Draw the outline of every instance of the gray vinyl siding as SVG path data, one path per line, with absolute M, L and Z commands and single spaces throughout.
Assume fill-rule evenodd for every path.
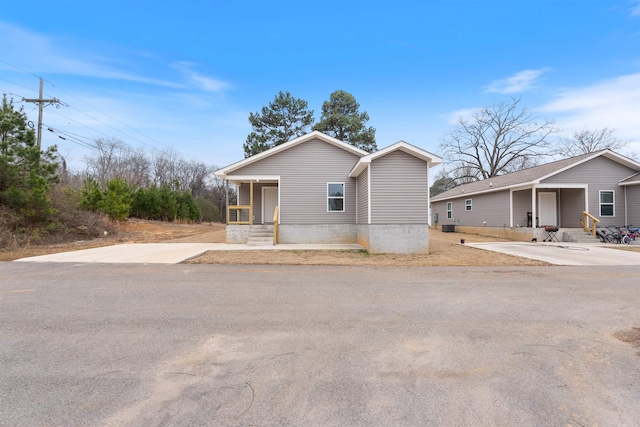
M 582 213 L 584 209 L 584 189 L 572 189 L 558 189 L 559 199 L 559 223 L 562 227 L 571 228 L 578 228 L 582 227 L 581 218 L 582 220 Z
M 356 224 L 356 180 L 347 176 L 360 157 L 319 139 L 314 139 L 288 149 L 234 171 L 230 178 L 234 175 L 241 176 L 280 176 L 280 224 Z M 327 212 L 327 182 L 345 182 L 345 212 Z
M 371 193 L 371 224 L 426 224 L 428 220 L 428 163 L 401 151 L 397 150 L 374 160 L 370 165 Z
M 528 227 L 528 212 L 531 212 L 531 189 L 524 190 L 514 191 L 512 195 L 513 199 L 513 226 Z M 508 210 L 508 205 L 506 207 Z
M 638 172 L 618 163 L 601 156 L 596 158 L 542 181 L 542 183 L 574 184 L 588 184 L 588 195 L 589 213 L 600 219 L 602 224 L 607 224 L 624 225 L 624 191 L 618 184 L 618 182 Z M 615 191 L 615 216 L 600 217 L 599 202 L 599 191 Z
M 368 224 L 368 210 L 369 212 L 368 203 L 369 198 L 368 189 L 368 172 L 369 170 L 368 167 L 357 176 L 357 224 Z
M 438 212 L 439 218 L 439 224 L 456 224 L 462 226 L 472 226 L 509 227 L 510 223 L 509 205 L 510 195 L 510 190 L 502 191 L 467 197 L 465 196 L 438 202 L 432 204 L 434 212 Z M 447 220 L 447 213 L 446 206 L 447 202 L 452 202 L 452 218 Z M 472 211 L 465 211 L 465 202 L 468 198 L 472 200 Z M 526 213 L 525 211 L 524 224 L 521 225 L 526 226 Z
M 626 192 L 627 210 L 626 214 L 627 216 L 627 220 L 625 225 L 632 225 L 640 228 L 640 185 L 632 185 L 619 189 L 624 193 L 626 187 Z
M 459 199 L 460 207 L 457 208 L 457 214 L 454 206 L 454 216 L 460 221 L 459 225 L 480 226 L 488 226 L 499 227 L 510 226 L 510 215 L 509 211 L 510 197 L 510 191 L 503 191 L 468 197 L 463 197 Z M 472 199 L 472 211 L 465 211 L 465 200 Z M 498 206 L 504 207 L 498 210 Z

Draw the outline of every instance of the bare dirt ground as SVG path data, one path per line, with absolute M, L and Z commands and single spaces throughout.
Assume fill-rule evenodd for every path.
M 509 241 L 505 239 L 460 233 L 446 233 L 432 229 L 430 235 L 430 253 L 426 255 L 370 254 L 364 251 L 211 251 L 186 262 L 196 264 L 255 264 L 278 265 L 334 265 L 361 266 L 365 265 L 404 266 L 532 266 L 549 265 L 543 262 L 479 249 L 460 244 L 460 239 L 465 239 L 466 243 Z M 225 224 L 183 224 L 131 219 L 117 225 L 117 233 L 98 239 L 53 245 L 28 247 L 10 251 L 0 251 L 0 261 L 11 261 L 19 258 L 127 243 L 187 242 L 196 243 L 225 243 Z M 620 249 L 631 250 L 640 250 L 640 248 L 620 244 Z
M 171 241 L 180 242 L 224 242 L 225 236 L 225 225 L 216 223 L 196 224 L 184 224 L 131 219 L 116 224 L 117 232 L 114 234 L 108 234 L 102 238 L 90 240 L 79 240 L 74 242 L 50 245 L 30 246 L 14 250 L 0 251 L 0 261 L 10 261 L 21 258 L 42 255 L 127 243 L 154 243 Z
M 431 230 L 430 237 L 430 253 L 426 255 L 378 254 L 370 254 L 365 251 L 320 251 L 316 250 L 294 251 L 210 251 L 199 257 L 186 261 L 194 264 L 255 264 L 278 265 L 312 265 L 377 266 L 532 266 L 549 265 L 544 262 L 487 251 L 467 246 L 466 243 L 496 241 L 508 241 L 504 239 L 459 233 L 443 233 L 439 230 Z M 460 244 L 460 239 L 465 239 L 465 245 Z

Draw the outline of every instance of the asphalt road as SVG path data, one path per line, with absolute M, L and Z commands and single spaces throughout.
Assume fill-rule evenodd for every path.
M 637 267 L 455 268 L 165 265 L 30 263 L 0 263 L 0 426 L 76 426 L 99 425 L 134 426 L 261 425 L 394 425 L 475 426 L 528 425 L 599 426 L 640 424 L 640 341 L 640 294 L 640 272 Z

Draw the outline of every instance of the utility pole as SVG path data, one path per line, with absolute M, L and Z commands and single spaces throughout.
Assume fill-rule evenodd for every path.
M 44 79 L 40 78 L 39 93 L 39 99 L 29 99 L 23 98 L 23 102 L 30 102 L 37 103 L 39 108 L 38 128 L 37 135 L 37 147 L 41 148 L 42 119 L 43 114 L 43 110 L 44 104 L 59 104 L 60 102 L 57 98 L 49 99 L 43 99 L 43 80 Z

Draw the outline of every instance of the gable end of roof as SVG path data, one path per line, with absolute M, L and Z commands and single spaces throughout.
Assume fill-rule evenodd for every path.
M 318 131 L 313 131 L 309 133 L 260 153 L 229 165 L 215 171 L 215 175 L 223 179 L 230 173 L 234 171 L 291 148 L 311 140 L 317 139 L 335 146 L 356 155 L 360 157 L 367 156 L 367 152 L 330 136 Z

